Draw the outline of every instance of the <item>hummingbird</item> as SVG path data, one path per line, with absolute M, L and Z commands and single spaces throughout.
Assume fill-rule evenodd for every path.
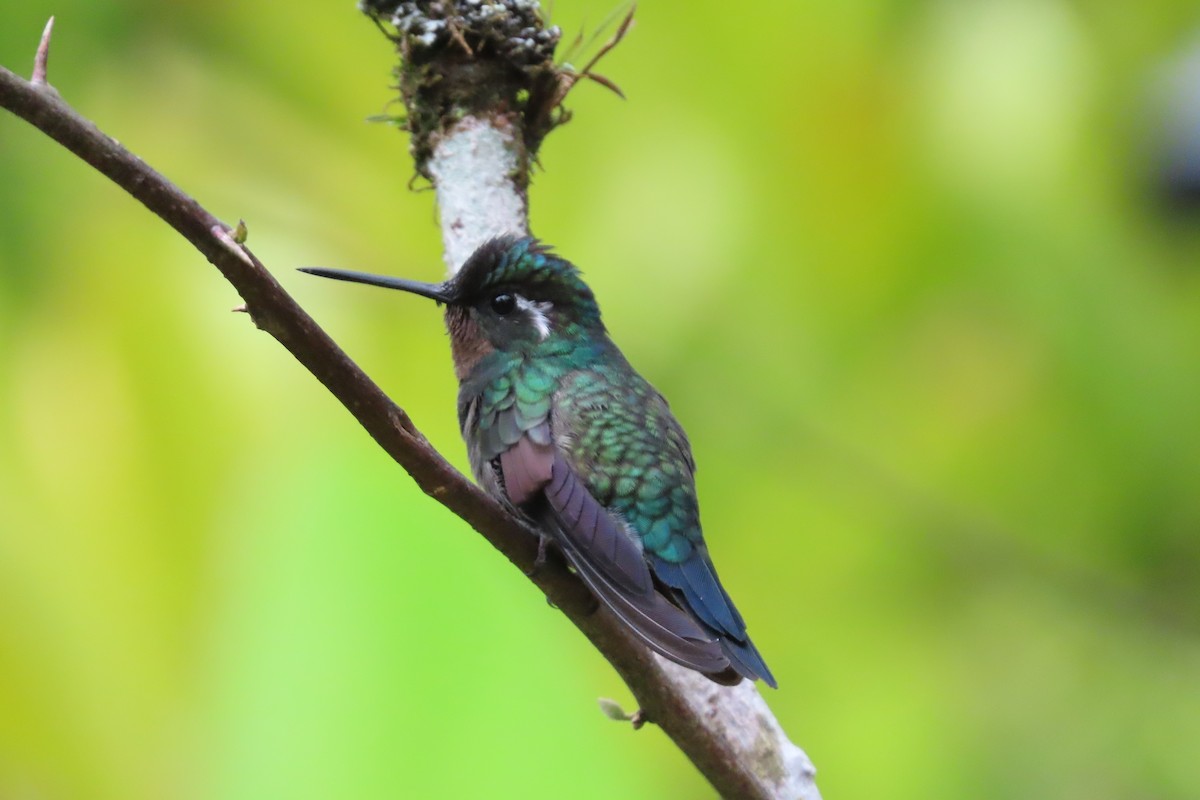
M 459 391 L 458 419 L 476 482 L 513 511 L 531 521 L 541 534 L 539 559 L 547 540 L 555 544 L 592 593 L 648 647 L 670 660 L 722 682 L 760 679 L 774 688 L 776 681 L 747 633 L 745 622 L 718 578 L 702 535 L 694 477 L 696 466 L 688 439 L 662 395 L 631 366 L 605 329 L 597 301 L 577 268 L 532 237 L 500 236 L 481 245 L 454 276 L 439 284 L 345 270 L 302 268 L 309 274 L 405 291 L 443 304 Z

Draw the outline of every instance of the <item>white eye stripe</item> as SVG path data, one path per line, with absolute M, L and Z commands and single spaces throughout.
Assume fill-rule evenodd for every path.
M 517 308 L 528 314 L 538 333 L 541 340 L 545 340 L 550 335 L 551 327 L 548 315 L 553 306 L 549 301 L 534 302 L 520 295 L 514 295 Z

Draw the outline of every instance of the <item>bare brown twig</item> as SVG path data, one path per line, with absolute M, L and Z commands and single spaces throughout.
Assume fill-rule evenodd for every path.
M 627 13 L 622 19 L 613 35 L 602 45 L 581 70 L 563 68 L 558 75 L 558 82 L 550 104 L 551 109 L 559 107 L 577 83 L 586 78 L 603 86 L 618 95 L 621 99 L 625 99 L 624 93 L 615 82 L 594 72 L 594 68 L 603 58 L 620 44 L 633 27 L 636 4 L 632 4 Z

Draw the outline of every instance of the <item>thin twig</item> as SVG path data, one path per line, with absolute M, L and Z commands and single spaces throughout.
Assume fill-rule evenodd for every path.
M 613 35 L 598 50 L 580 71 L 565 70 L 561 73 L 559 85 L 554 104 L 556 106 L 563 101 L 577 82 L 585 78 L 589 79 L 611 90 L 624 100 L 624 92 L 611 80 L 592 71 L 600 60 L 622 42 L 632 28 L 636 11 L 636 4 L 632 4 Z
M 466 40 L 460 27 L 454 18 L 447 19 L 447 29 L 452 40 L 461 47 L 465 54 L 469 57 L 474 57 L 475 53 Z
M 613 36 L 603 45 L 598 50 L 581 71 L 582 76 L 586 76 L 606 54 L 613 50 L 625 37 L 632 27 L 636 10 L 636 4 L 632 4 L 628 12 L 619 25 Z

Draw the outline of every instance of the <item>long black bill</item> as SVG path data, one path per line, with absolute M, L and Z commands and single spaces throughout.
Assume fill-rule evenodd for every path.
M 436 300 L 441 303 L 449 303 L 453 300 L 451 294 L 445 284 L 432 284 L 393 277 L 348 270 L 302 267 L 299 271 L 322 277 L 400 290 Z

